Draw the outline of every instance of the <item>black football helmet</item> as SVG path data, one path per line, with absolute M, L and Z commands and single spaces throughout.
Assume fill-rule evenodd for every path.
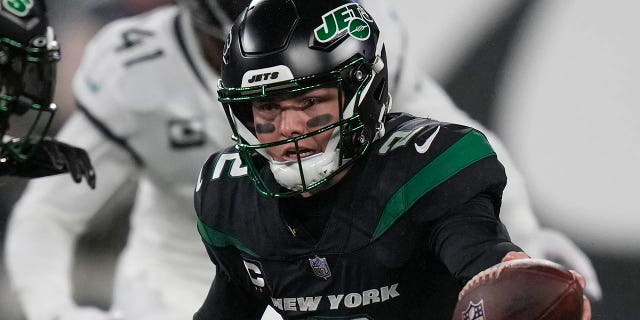
M 224 40 L 231 27 L 234 20 L 244 9 L 249 4 L 249 0 L 178 0 L 177 3 L 187 9 L 191 14 L 194 24 L 197 29 L 222 41 Z
M 46 15 L 46 8 L 44 2 L 40 0 L 28 1 L 2 1 L 0 13 L 0 130 L 2 141 L 0 160 L 10 157 L 15 160 L 26 160 L 48 130 L 56 107 L 52 102 L 55 87 L 56 65 L 60 58 L 60 49 Z M 13 120 L 9 119 L 16 115 L 20 116 Z M 15 124 L 25 121 L 29 123 Z M 15 125 L 10 128 L 10 122 Z
M 225 42 L 221 79 L 218 84 L 219 100 L 223 105 L 236 140 L 236 146 L 258 190 L 263 194 L 273 197 L 289 196 L 315 189 L 346 168 L 367 151 L 372 142 L 384 135 L 384 117 L 390 108 L 391 98 L 388 93 L 386 57 L 382 36 L 373 18 L 357 3 L 345 0 L 306 1 L 302 0 L 254 0 L 235 22 Z M 309 133 L 272 143 L 259 143 L 254 126 L 251 102 L 260 100 L 293 96 L 322 87 L 338 88 L 339 120 Z M 302 140 L 331 130 L 331 137 L 324 151 L 304 158 L 298 143 Z M 276 162 L 267 152 L 267 148 L 287 144 L 295 145 L 296 161 Z

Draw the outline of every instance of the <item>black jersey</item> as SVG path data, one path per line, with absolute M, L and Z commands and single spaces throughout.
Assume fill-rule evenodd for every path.
M 483 135 L 472 128 L 394 113 L 386 123 L 387 132 L 362 158 L 358 159 L 341 181 L 329 189 L 331 196 L 316 202 L 330 210 L 316 238 L 300 236 L 280 208 L 285 200 L 275 200 L 259 194 L 248 177 L 237 153 L 231 149 L 212 155 L 202 169 L 195 197 L 198 228 L 210 256 L 219 269 L 207 301 L 193 319 L 232 319 L 253 318 L 270 303 L 286 319 L 450 319 L 461 285 L 478 272 L 496 263 L 510 250 L 521 250 L 509 242 L 508 234 L 498 219 L 501 196 L 506 180 L 503 167 Z M 289 217 L 297 208 L 288 206 Z

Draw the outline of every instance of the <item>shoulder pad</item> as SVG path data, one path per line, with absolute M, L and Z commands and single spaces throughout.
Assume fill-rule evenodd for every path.
M 238 152 L 236 151 L 234 147 L 230 147 L 211 155 L 207 160 L 201 169 L 195 189 L 195 194 L 196 208 L 200 208 L 201 194 L 205 194 L 209 184 L 215 181 L 227 178 L 235 178 L 247 176 L 247 168 L 243 163 Z
M 483 134 L 469 127 L 405 115 L 399 115 L 389 121 L 391 129 L 380 142 L 373 146 L 375 155 L 369 167 L 373 171 L 366 176 L 378 176 L 379 181 L 384 181 L 384 188 L 378 194 L 384 194 L 382 204 L 384 208 L 374 235 L 374 239 L 382 234 L 400 217 L 409 211 L 413 205 L 419 201 L 430 201 L 432 209 L 427 219 L 435 218 L 452 206 L 465 201 L 477 193 L 490 189 L 501 191 L 506 180 L 503 168 L 495 156 L 494 151 Z M 379 167 L 384 165 L 384 170 L 380 171 Z

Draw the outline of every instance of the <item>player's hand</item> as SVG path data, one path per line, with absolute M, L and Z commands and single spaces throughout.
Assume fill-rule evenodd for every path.
M 583 296 L 583 309 L 582 320 L 590 320 L 592 317 L 591 305 L 589 299 L 585 296 Z M 570 270 L 570 271 L 578 280 L 583 290 L 585 290 L 586 285 L 586 281 L 584 277 L 580 274 L 574 270 Z
M 71 174 L 72 178 L 76 183 L 80 183 L 84 177 L 89 186 L 93 189 L 95 188 L 95 181 L 96 179 L 94 170 L 87 152 L 83 149 L 79 148 L 51 139 L 44 138 L 46 139 L 41 144 L 41 148 L 48 154 L 51 161 L 56 167 L 58 169 L 66 169 Z
M 47 137 L 43 139 L 39 145 L 34 145 L 33 155 L 27 160 L 17 165 L 17 170 L 16 175 L 26 177 L 40 177 L 69 172 L 75 182 L 79 184 L 84 176 L 87 183 L 92 189 L 95 188 L 95 183 L 96 179 L 94 170 L 89 157 L 85 150 L 55 140 Z
M 59 313 L 54 319 L 59 320 L 116 320 L 113 315 L 108 312 L 94 307 L 84 306 L 74 306 L 66 309 Z
M 521 259 L 525 259 L 530 258 L 530 256 L 523 252 L 520 252 L 510 251 L 503 257 L 501 262 L 505 262 L 513 260 Z
M 590 320 L 592 317 L 591 305 L 589 299 L 585 296 L 583 296 L 583 305 L 582 320 Z M 511 251 L 506 254 L 502 259 L 502 262 L 505 262 L 518 259 L 522 259 L 531 258 L 523 252 L 519 252 Z M 579 273 L 573 270 L 569 270 L 576 278 L 584 292 L 586 285 L 586 281 L 584 277 Z
M 602 293 L 596 272 L 589 259 L 573 241 L 563 234 L 557 231 L 546 228 L 542 228 L 533 235 L 527 242 L 523 243 L 518 242 L 526 252 L 535 258 L 540 258 L 553 261 L 578 272 L 585 278 L 587 285 L 585 289 L 585 293 L 591 300 L 598 301 L 602 299 Z

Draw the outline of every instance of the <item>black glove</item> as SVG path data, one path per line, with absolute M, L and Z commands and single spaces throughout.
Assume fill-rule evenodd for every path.
M 95 173 L 88 155 L 85 150 L 55 140 L 47 137 L 42 140 L 40 144 L 27 146 L 27 148 L 35 148 L 30 152 L 34 152 L 27 160 L 19 161 L 15 161 L 10 164 L 14 167 L 11 174 L 18 176 L 31 178 L 49 176 L 57 174 L 69 172 L 76 183 L 81 183 L 83 175 L 88 185 L 93 189 L 95 188 Z

